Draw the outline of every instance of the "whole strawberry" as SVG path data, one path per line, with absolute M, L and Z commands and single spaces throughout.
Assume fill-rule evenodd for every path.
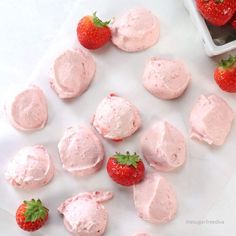
M 233 16 L 235 12 L 236 8 L 236 1 L 234 0 L 196 0 L 196 3 L 199 10 L 203 17 L 212 24 L 216 26 L 221 26 L 226 24 Z
M 24 201 L 18 208 L 16 212 L 16 221 L 20 228 L 26 231 L 35 231 L 42 227 L 44 225 L 48 218 L 48 209 L 42 205 L 42 203 L 39 199 L 37 200 L 32 199 L 31 201 Z
M 108 25 L 110 21 L 103 22 L 96 16 L 96 12 L 92 14 L 94 15 L 92 16 L 86 16 L 81 19 L 78 24 L 77 29 L 77 36 L 79 41 L 81 45 L 88 49 L 97 49 L 101 47 L 107 43 L 111 38 L 111 31 Z
M 110 157 L 107 163 L 107 171 L 110 177 L 117 183 L 124 186 L 130 186 L 140 182 L 143 178 L 145 169 L 144 165 L 142 161 L 136 153 L 135 153 L 131 155 L 128 151 L 126 154 L 116 153 L 114 156 Z
M 233 93 L 236 92 L 236 55 L 234 56 L 231 55 L 227 60 L 222 60 L 219 65 L 215 70 L 214 74 L 214 78 L 216 82 L 222 90 Z

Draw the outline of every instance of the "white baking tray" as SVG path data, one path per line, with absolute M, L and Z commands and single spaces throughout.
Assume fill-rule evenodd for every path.
M 205 49 L 206 52 L 208 56 L 214 56 L 228 52 L 232 51 L 232 50 L 236 49 L 236 40 L 232 41 L 220 46 L 217 46 L 214 42 L 207 26 L 205 21 L 201 15 L 198 11 L 195 2 L 195 0 L 184 0 L 185 5 L 189 12 L 191 17 L 199 32 L 202 38 Z M 235 33 L 236 35 L 236 31 L 235 29 Z

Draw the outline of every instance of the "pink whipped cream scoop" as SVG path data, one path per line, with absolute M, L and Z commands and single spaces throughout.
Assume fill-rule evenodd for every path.
M 32 85 L 27 88 L 16 95 L 7 102 L 5 107 L 7 115 L 11 124 L 17 129 L 23 131 L 31 131 L 43 128 L 47 124 L 48 114 L 47 102 L 45 96 L 43 92 L 38 86 Z
M 33 146 L 28 146 L 20 149 L 17 153 L 9 163 L 6 171 L 5 176 L 8 182 L 15 187 L 29 190 L 41 187 L 49 183 L 52 179 L 54 175 L 54 166 L 48 153 L 44 146 L 40 145 Z
M 156 16 L 150 11 L 142 7 L 138 7 L 131 9 L 115 19 L 111 27 L 112 31 L 112 41 L 114 45 L 121 49 L 125 51 L 130 52 L 140 51 L 148 48 L 152 46 L 157 42 L 159 38 L 160 30 L 159 22 Z
M 144 156 L 148 163 L 158 171 L 171 171 L 184 164 L 186 157 L 186 144 L 185 139 L 181 132 L 169 123 L 165 121 L 159 121 L 149 128 L 144 132 L 141 138 L 141 149 Z
M 58 145 L 59 153 L 62 165 L 64 169 L 73 174 L 79 176 L 83 176 L 87 175 L 92 174 L 99 170 L 102 166 L 104 158 L 104 149 L 102 143 L 95 133 L 91 127 L 83 125 L 79 125 L 81 126 L 67 128 L 65 132 Z
M 154 224 L 166 223 L 173 219 L 176 213 L 177 209 L 177 202 L 175 193 L 170 184 L 165 178 L 161 176 L 157 173 L 153 173 L 151 174 L 147 174 L 144 180 L 138 184 L 133 186 L 134 204 L 140 218 L 144 220 Z
M 71 49 L 67 50 L 58 57 L 55 61 L 52 70 L 51 78 L 50 83 L 52 88 L 57 94 L 60 98 L 64 99 L 68 99 L 77 97 L 87 90 L 94 76 L 96 68 L 95 62 L 91 54 L 83 49 L 80 48 L 75 50 Z
M 92 124 L 101 135 L 105 138 L 115 140 L 121 140 L 130 136 L 138 130 L 141 125 L 141 120 L 138 109 L 126 99 L 113 94 L 111 94 L 102 100 L 97 109 L 94 116 Z
M 181 96 L 186 89 L 191 79 L 191 75 L 188 71 L 185 66 L 182 62 L 176 60 L 172 60 L 162 59 L 156 57 L 152 57 L 146 64 L 143 76 L 143 84 L 146 89 L 153 95 L 161 99 L 173 99 Z
M 64 201 L 58 208 L 58 210 L 64 217 L 64 224 L 67 230 L 71 233 L 76 236 L 100 236 L 104 234 L 107 224 L 108 218 L 108 214 L 105 208 L 102 203 L 111 199 L 114 195 L 110 192 L 102 192 L 99 191 L 95 192 L 87 192 L 81 193 Z
M 234 113 L 230 106 L 226 103 L 227 102 L 218 96 L 212 95 L 207 96 L 201 95 L 194 106 L 190 115 L 191 138 L 199 139 L 199 141 L 203 141 L 209 144 L 218 146 L 223 145 L 231 129 L 232 124 L 234 117 Z

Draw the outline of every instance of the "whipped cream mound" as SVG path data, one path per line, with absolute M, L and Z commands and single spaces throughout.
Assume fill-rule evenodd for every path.
M 212 95 L 207 96 L 201 95 L 198 99 L 194 106 L 190 115 L 191 138 L 199 139 L 199 141 L 203 141 L 211 145 L 221 146 L 225 141 L 231 129 L 232 124 L 234 117 L 234 113 L 230 106 L 226 103 L 227 102 L 218 96 Z
M 125 51 L 130 52 L 140 51 L 148 48 L 152 46 L 157 42 L 159 38 L 160 30 L 159 22 L 156 16 L 152 14 L 152 12 L 142 7 L 137 7 L 132 9 L 131 9 L 119 17 L 115 19 L 111 27 L 112 33 L 112 42 L 119 48 Z
M 142 182 L 138 184 L 133 186 L 134 204 L 140 218 L 144 220 L 154 224 L 166 223 L 174 218 L 177 210 L 177 202 L 175 193 L 170 184 L 165 178 L 156 173 L 147 174 L 145 178 Z
M 144 132 L 141 138 L 141 149 L 144 156 L 148 163 L 158 171 L 170 171 L 180 166 L 185 162 L 186 156 L 186 144 L 185 139 L 181 132 L 169 123 L 164 121 L 157 122 L 151 127 Z
M 58 146 L 59 152 L 60 157 L 63 168 L 74 175 L 81 176 L 89 175 L 94 173 L 99 170 L 102 166 L 104 158 L 104 149 L 102 143 L 95 133 L 91 127 L 83 125 L 79 125 L 81 126 L 67 128 L 63 136 L 59 142 Z
M 130 136 L 138 130 L 141 125 L 141 119 L 138 111 L 136 107 L 127 100 L 126 99 L 113 94 L 111 94 L 102 100 L 97 109 L 94 116 L 92 124 L 96 129 L 104 138 L 116 140 L 122 140 L 122 139 Z
M 84 50 L 79 48 L 75 50 L 71 49 L 67 50 L 56 59 L 53 66 L 52 71 L 50 83 L 52 88 L 57 94 L 60 98 L 64 99 L 68 99 L 77 97 L 87 90 L 95 74 L 96 67 L 95 62 L 90 52 Z
M 20 149 L 17 153 L 9 163 L 6 171 L 5 176 L 8 182 L 15 187 L 29 190 L 41 187 L 49 183 L 52 179 L 54 175 L 54 166 L 48 153 L 44 146 L 40 145 L 33 146 L 28 146 Z
M 6 109 L 6 113 L 12 126 L 19 130 L 24 131 L 31 131 L 43 128 L 47 124 L 48 114 L 47 102 L 44 94 L 42 90 L 38 87 L 34 85 L 32 85 L 20 92 L 9 100 L 6 104 L 5 109 Z
M 187 70 L 185 66 L 182 62 L 174 60 L 170 60 L 162 59 L 156 57 L 152 57 L 146 64 L 143 76 L 143 84 L 146 89 L 153 95 L 161 99 L 167 99 L 165 100 L 174 99 L 181 96 L 186 89 L 189 83 L 191 78 L 191 74 Z
M 100 236 L 104 234 L 107 224 L 108 218 L 108 214 L 105 208 L 102 203 L 111 199 L 114 195 L 110 192 L 102 192 L 96 191 L 98 192 L 87 192 L 81 193 L 64 201 L 58 208 L 58 210 L 64 217 L 64 224 L 67 230 L 71 233 L 76 236 Z

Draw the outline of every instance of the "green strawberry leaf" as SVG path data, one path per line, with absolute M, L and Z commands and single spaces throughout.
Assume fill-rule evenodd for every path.
M 225 59 L 221 60 L 221 63 L 220 61 L 219 66 L 225 69 L 229 69 L 234 66 L 234 65 L 236 62 L 236 55 L 232 56 L 234 55 L 230 55 L 229 58 L 224 60 Z
M 119 164 L 123 165 L 134 166 L 132 167 L 137 168 L 137 165 L 140 160 L 139 155 L 138 155 L 135 153 L 131 155 L 129 152 L 126 152 L 126 154 L 116 153 L 114 156 Z
M 107 27 L 110 22 L 110 20 L 108 21 L 103 22 L 103 21 L 99 19 L 96 15 L 96 12 L 94 12 L 93 15 L 93 22 L 95 26 L 100 27 Z
M 43 206 L 41 201 L 39 199 L 37 200 L 33 199 L 30 201 L 24 201 L 24 203 L 26 206 L 26 210 L 24 214 L 27 223 L 28 222 L 34 222 L 39 219 L 45 220 L 43 219 L 45 219 L 47 215 L 49 210 L 45 207 Z

